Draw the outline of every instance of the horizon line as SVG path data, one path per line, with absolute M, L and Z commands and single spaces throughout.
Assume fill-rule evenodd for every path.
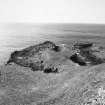
M 77 24 L 80 25 L 78 24 L 82 25 L 86 25 L 84 24 L 91 25 L 105 25 L 105 23 L 101 23 L 87 22 L 0 22 L 0 24 L 75 24 L 73 25 Z

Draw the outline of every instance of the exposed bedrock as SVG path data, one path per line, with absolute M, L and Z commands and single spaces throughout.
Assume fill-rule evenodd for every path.
M 79 42 L 74 44 L 73 47 L 67 47 L 70 45 L 63 45 L 65 44 L 59 45 L 59 46 L 54 43 L 50 41 L 46 41 L 42 43 L 32 46 L 29 47 L 19 51 L 15 51 L 11 53 L 9 60 L 8 60 L 6 65 L 14 63 L 20 65 L 20 66 L 29 67 L 34 71 L 38 71 L 38 70 L 42 71 L 46 73 L 56 73 L 60 71 L 62 71 L 62 66 L 65 65 L 65 62 L 70 61 L 69 64 L 70 66 L 70 62 L 71 62 L 75 63 L 81 66 L 94 65 L 100 64 L 105 62 L 105 49 L 102 49 L 102 47 L 98 47 L 93 44 L 94 43 L 89 42 L 79 43 Z M 66 66 L 68 64 L 67 62 Z
M 40 70 L 46 72 L 46 73 L 55 72 L 53 73 L 58 72 L 59 65 L 61 65 L 61 61 L 62 63 L 65 59 L 64 55 L 63 57 L 61 53 L 62 51 L 62 47 L 55 45 L 56 44 L 50 41 L 46 41 L 46 42 L 33 46 L 31 46 L 20 51 L 16 51 L 12 52 L 10 57 L 9 60 L 8 60 L 6 65 L 14 63 L 25 67 L 29 67 L 34 71 Z
M 95 65 L 100 64 L 105 62 L 105 49 L 102 49 L 101 45 L 100 48 L 98 45 L 98 47 L 92 43 L 91 42 L 87 42 L 85 43 L 78 43 L 74 44 L 73 48 L 74 52 L 74 53 L 70 58 L 73 62 L 77 63 L 82 66 L 91 65 Z

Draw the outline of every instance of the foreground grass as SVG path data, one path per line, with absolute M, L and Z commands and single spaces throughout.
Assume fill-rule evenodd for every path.
M 100 65 L 91 67 L 79 67 L 67 65 L 64 68 L 66 69 L 62 72 L 57 74 L 51 73 L 53 74 L 46 74 L 40 71 L 36 72 L 32 72 L 29 68 L 21 67 L 16 65 L 6 66 L 7 67 L 3 66 L 0 69 L 1 73 L 0 78 L 0 105 L 104 105 L 105 87 L 105 68 L 104 64 Z M 96 98 L 97 96 L 97 100 Z

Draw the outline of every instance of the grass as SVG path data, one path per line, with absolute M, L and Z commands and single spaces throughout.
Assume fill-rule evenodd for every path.
M 42 72 L 32 72 L 29 68 L 21 67 L 17 65 L 13 64 L 15 65 L 7 66 L 8 67 L 3 66 L 1 67 L 0 86 L 0 96 L 0 105 L 97 105 L 99 104 L 94 104 L 97 96 L 97 103 L 100 103 L 100 105 L 104 105 L 105 104 L 104 101 L 105 92 L 104 88 L 100 88 L 100 86 L 104 86 L 104 80 L 105 73 L 104 64 L 96 66 L 90 67 L 81 67 L 69 66 L 65 66 L 65 71 L 62 72 L 57 74 L 45 74 Z M 91 98 L 92 96 L 91 92 L 92 93 L 94 94 L 95 92 L 100 95 L 98 95 L 93 98 Z M 85 104 L 90 102 L 91 100 L 91 104 Z

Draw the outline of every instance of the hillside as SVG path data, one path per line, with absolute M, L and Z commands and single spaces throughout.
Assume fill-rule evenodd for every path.
M 59 72 L 55 73 L 51 72 L 49 73 L 45 73 L 42 71 L 34 71 L 29 67 L 24 67 L 20 65 L 14 63 L 10 65 L 2 65 L 0 68 L 0 105 L 96 105 L 101 104 L 99 105 L 105 104 L 104 100 L 105 96 L 105 92 L 104 87 L 105 89 L 105 82 L 104 84 L 105 78 L 105 67 L 104 63 L 98 65 L 90 66 L 80 66 L 68 59 L 71 54 L 72 56 L 72 52 L 67 45 L 65 46 L 61 46 L 61 48 L 60 52 L 47 51 L 47 53 L 51 58 L 47 61 L 51 61 L 50 63 L 55 65 L 59 63 L 60 65 Z

